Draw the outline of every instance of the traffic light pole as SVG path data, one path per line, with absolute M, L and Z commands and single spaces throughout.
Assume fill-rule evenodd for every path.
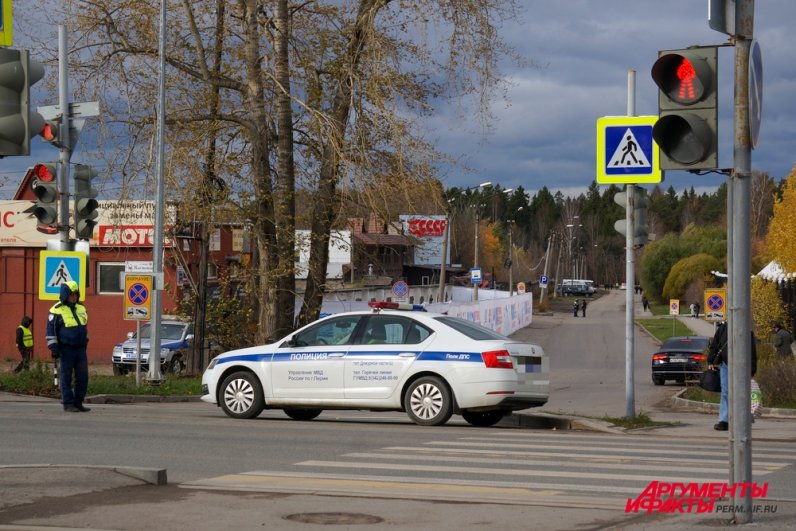
M 625 350 L 626 358 L 626 417 L 631 420 L 635 418 L 634 366 L 634 294 L 633 287 L 635 286 L 634 271 L 635 201 L 635 186 L 631 184 L 626 184 L 626 216 L 627 220 L 626 235 L 626 273 L 625 277 L 626 287 L 626 346 Z M 627 90 L 627 116 L 636 116 L 635 104 L 636 71 L 631 69 L 628 71 Z
M 731 237 L 728 241 L 729 272 L 730 286 L 728 293 L 729 325 L 729 374 L 730 480 L 736 484 L 752 482 L 750 387 L 752 337 L 751 332 L 750 242 L 751 236 L 751 142 L 749 116 L 749 65 L 754 23 L 754 0 L 736 0 L 735 22 L 734 145 L 733 168 L 729 184 Z M 743 497 L 736 495 L 731 506 L 743 510 L 734 512 L 734 523 L 739 524 L 749 523 L 752 519 L 752 499 L 749 491 Z
M 65 251 L 70 249 L 69 234 L 69 167 L 71 156 L 71 140 L 69 133 L 70 122 L 68 96 L 68 54 L 66 26 L 58 25 L 59 41 L 59 103 L 61 111 L 61 131 L 66 132 L 62 136 L 59 158 L 60 164 L 58 179 L 58 187 L 60 191 L 59 214 L 60 250 Z

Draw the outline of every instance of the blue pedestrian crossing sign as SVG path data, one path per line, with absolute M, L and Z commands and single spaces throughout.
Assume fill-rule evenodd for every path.
M 70 281 L 77 281 L 80 292 L 80 300 L 85 300 L 86 274 L 87 255 L 76 251 L 41 251 L 39 265 L 39 300 L 58 300 L 60 293 L 60 285 Z
M 660 183 L 662 179 L 659 161 L 659 149 L 652 137 L 652 127 L 658 119 L 658 116 L 620 117 L 602 117 L 597 120 L 596 181 L 600 184 L 617 184 Z

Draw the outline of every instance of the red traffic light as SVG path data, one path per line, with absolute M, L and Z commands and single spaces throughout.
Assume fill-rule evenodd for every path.
M 40 182 L 45 182 L 47 183 L 55 181 L 55 175 L 54 171 L 55 165 L 53 164 L 36 164 L 33 169 L 33 173 Z
M 51 122 L 46 122 L 40 134 L 45 141 L 50 142 L 54 142 L 58 137 L 58 126 Z
M 679 104 L 692 105 L 702 100 L 711 87 L 713 74 L 711 69 L 699 55 L 687 56 L 675 53 L 668 53 L 660 57 L 655 63 L 652 69 L 652 78 L 669 100 Z

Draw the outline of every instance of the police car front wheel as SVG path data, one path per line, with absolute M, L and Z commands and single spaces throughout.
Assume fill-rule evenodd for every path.
M 263 392 L 258 379 L 254 374 L 242 370 L 231 374 L 225 378 L 220 387 L 220 404 L 225 414 L 233 418 L 248 419 L 257 417 L 264 408 L 264 401 Z
M 448 387 L 440 378 L 433 376 L 426 376 L 416 380 L 406 389 L 404 403 L 407 414 L 412 421 L 419 425 L 432 426 L 442 425 L 449 420 L 453 411 L 452 396 Z

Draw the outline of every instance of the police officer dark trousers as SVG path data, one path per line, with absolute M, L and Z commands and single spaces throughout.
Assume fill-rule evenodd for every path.
M 70 412 L 86 412 L 91 410 L 83 405 L 88 385 L 88 365 L 86 349 L 88 341 L 87 322 L 88 318 L 85 306 L 79 302 L 79 289 L 76 282 L 70 281 L 61 285 L 60 292 L 60 301 L 51 308 L 48 318 L 46 339 L 53 359 L 60 359 L 60 389 L 64 410 Z

